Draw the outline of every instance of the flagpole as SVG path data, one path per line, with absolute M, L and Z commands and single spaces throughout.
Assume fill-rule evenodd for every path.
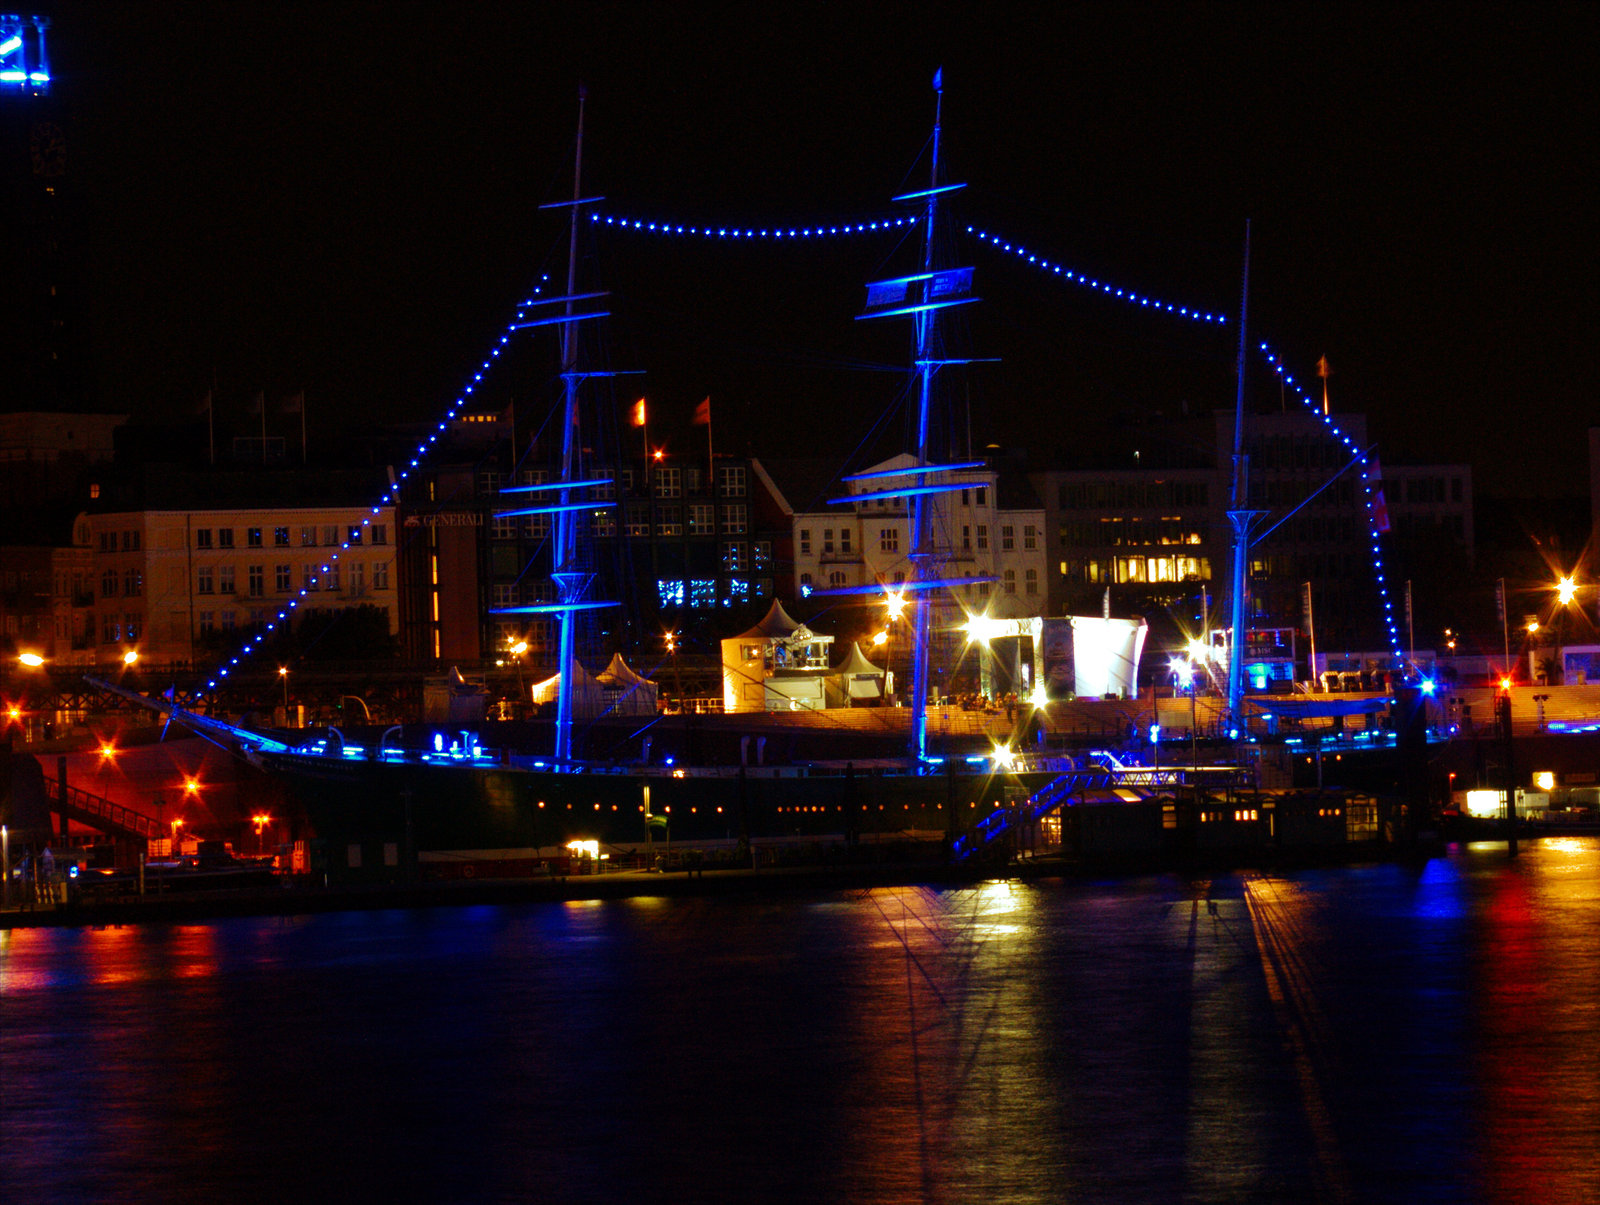
M 306 412 L 306 400 L 305 391 L 303 387 L 299 394 L 302 434 L 302 463 L 304 467 L 308 463 Z
M 711 486 L 714 494 L 716 481 L 715 474 L 713 429 L 709 395 L 706 402 L 708 441 L 708 481 Z
M 260 391 L 257 399 L 261 421 L 261 452 L 263 466 L 267 461 L 267 450 L 266 439 L 267 435 L 266 414 L 264 391 Z

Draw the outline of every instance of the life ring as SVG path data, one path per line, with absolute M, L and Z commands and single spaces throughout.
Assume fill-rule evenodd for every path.
M 470 865 L 463 866 L 462 874 L 464 878 L 471 878 L 475 877 L 476 871 L 474 866 Z

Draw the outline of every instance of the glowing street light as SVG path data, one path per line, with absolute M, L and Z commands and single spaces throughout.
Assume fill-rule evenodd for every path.
M 904 591 L 897 592 L 892 590 L 887 590 L 885 602 L 888 618 L 891 621 L 903 618 L 907 604 Z
M 122 657 L 122 661 L 125 666 L 131 668 L 138 662 L 140 655 L 137 650 L 133 649 L 126 650 Z
M 1003 631 L 1003 623 L 985 614 L 971 616 L 963 628 L 967 635 L 969 642 L 987 644 L 1001 635 Z
M 992 757 L 997 768 L 1007 770 L 1013 767 L 1015 760 L 1015 753 L 1008 744 L 995 743 L 993 748 Z
M 18 657 L 18 661 L 23 665 L 32 668 L 37 668 L 42 667 L 45 663 L 45 659 L 40 655 L 31 651 L 21 653 Z
M 1572 575 L 1564 575 L 1559 580 L 1556 587 L 1558 602 L 1562 605 L 1570 604 L 1574 600 L 1578 588 Z

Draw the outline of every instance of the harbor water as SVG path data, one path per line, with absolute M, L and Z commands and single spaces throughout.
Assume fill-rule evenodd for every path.
M 1461 847 L 1428 862 L 1190 878 L 990 882 L 976 887 L 423 909 L 95 929 L 33 929 L 0 933 L 0 1193 L 15 1201 L 777 1201 L 900 1202 L 1600 1201 L 1600 838 L 1532 840 L 1513 861 L 1500 845 Z

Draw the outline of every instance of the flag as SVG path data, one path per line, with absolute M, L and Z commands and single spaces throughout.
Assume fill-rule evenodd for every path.
M 287 414 L 300 413 L 304 410 L 304 392 L 301 390 L 284 398 L 281 404 L 282 411 Z
M 1371 511 L 1374 531 L 1380 534 L 1390 532 L 1390 524 L 1383 489 L 1381 466 L 1378 459 L 1375 455 L 1369 462 L 1368 479 L 1371 490 Z
M 264 392 L 260 391 L 250 399 L 247 408 L 247 413 L 254 415 L 259 415 L 263 414 L 264 406 Z
M 711 419 L 711 400 L 708 395 L 695 409 L 691 425 L 710 425 Z
M 1497 580 L 1495 594 L 1497 613 L 1497 617 L 1503 629 L 1507 626 L 1507 616 L 1505 586 L 1505 582 L 1502 578 Z
M 641 397 L 634 405 L 632 415 L 632 425 L 638 427 L 644 427 L 646 424 L 646 399 Z
M 210 415 L 212 408 L 212 392 L 208 391 L 200 400 L 197 405 L 194 412 L 197 416 L 202 415 Z

